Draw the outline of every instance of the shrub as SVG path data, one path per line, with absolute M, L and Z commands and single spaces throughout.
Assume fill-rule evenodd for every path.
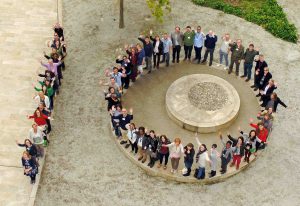
M 215 9 L 220 10 L 226 13 L 238 16 L 250 22 L 254 23 L 263 27 L 267 31 L 277 37 L 287 41 L 296 43 L 298 39 L 297 29 L 294 24 L 290 24 L 282 8 L 278 4 L 275 0 L 262 0 L 262 4 L 255 2 L 251 3 L 251 1 L 247 2 L 247 4 L 235 6 L 223 0 L 191 0 L 196 4 L 202 6 L 209 7 Z

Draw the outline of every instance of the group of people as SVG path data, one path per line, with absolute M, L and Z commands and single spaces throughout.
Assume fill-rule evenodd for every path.
M 225 58 L 225 68 L 231 73 L 235 63 L 236 69 L 236 75 L 239 76 L 239 66 L 242 60 L 244 60 L 244 74 L 241 76 L 247 83 L 251 78 L 253 63 L 256 62 L 254 74 L 254 84 L 250 87 L 259 92 L 255 95 L 260 98 L 262 110 L 257 115 L 258 121 L 250 120 L 250 126 L 254 128 L 248 132 L 244 132 L 240 128 L 238 137 L 234 138 L 231 134 L 227 134 L 228 138 L 226 142 L 221 132 L 219 135 L 222 145 L 219 153 L 217 144 L 212 144 L 210 151 L 206 145 L 200 142 L 198 134 L 195 139 L 196 146 L 191 142 L 184 146 L 180 138 L 177 137 L 172 141 L 165 135 L 156 134 L 154 130 L 149 130 L 142 126 L 137 127 L 133 122 L 133 109 L 128 111 L 122 107 L 122 102 L 121 100 L 124 89 L 128 89 L 130 85 L 130 81 L 135 82 L 138 75 L 143 75 L 145 68 L 150 74 L 153 68 L 160 69 L 160 63 L 165 62 L 167 68 L 170 64 L 170 57 L 172 52 L 172 63 L 180 63 L 180 57 L 181 47 L 184 46 L 184 61 L 193 61 L 197 63 L 205 63 L 210 54 L 209 66 L 212 65 L 214 52 L 218 38 L 214 31 L 209 31 L 206 36 L 202 31 L 199 25 L 196 31 L 188 25 L 186 31 L 182 33 L 179 26 L 175 26 L 175 31 L 170 34 L 164 33 L 162 37 L 158 35 L 152 36 L 153 32 L 151 29 L 148 36 L 139 35 L 138 40 L 141 42 L 131 46 L 125 45 L 126 54 L 117 58 L 115 66 L 111 69 L 105 69 L 105 75 L 109 77 L 108 90 L 104 91 L 105 100 L 108 102 L 107 107 L 111 120 L 113 130 L 120 143 L 127 148 L 131 147 L 131 151 L 134 155 L 138 154 L 137 160 L 144 163 L 149 159 L 148 165 L 151 169 L 157 161 L 157 168 L 167 169 L 169 158 L 171 161 L 171 173 L 175 174 L 178 170 L 180 159 L 184 160 L 183 176 L 190 176 L 195 161 L 196 167 L 194 176 L 198 179 L 204 179 L 206 174 L 205 170 L 210 164 L 210 171 L 209 176 L 214 177 L 217 173 L 219 158 L 221 163 L 221 168 L 220 173 L 224 175 L 227 171 L 227 166 L 234 167 L 239 171 L 241 160 L 249 164 L 251 154 L 256 156 L 258 150 L 264 149 L 268 142 L 268 137 L 272 129 L 272 123 L 278 104 L 287 107 L 280 99 L 274 91 L 277 87 L 268 68 L 268 64 L 264 61 L 264 56 L 259 53 L 258 49 L 254 50 L 254 45 L 251 43 L 245 51 L 241 40 L 231 41 L 229 33 L 224 35 L 220 49 L 220 65 Z M 200 59 L 203 46 L 205 49 L 204 59 Z M 195 52 L 195 58 L 191 60 L 193 48 Z M 231 61 L 228 69 L 229 64 L 228 57 L 231 53 Z
M 53 27 L 54 36 L 52 40 L 48 42 L 48 47 L 52 50 L 48 53 L 44 52 L 44 56 L 48 62 L 46 63 L 40 61 L 41 66 L 45 67 L 45 72 L 36 74 L 38 75 L 37 82 L 33 83 L 33 87 L 36 93 L 32 99 L 36 102 L 36 106 L 32 115 L 27 115 L 28 120 L 33 120 L 32 128 L 29 131 L 28 135 L 23 142 L 16 141 L 17 145 L 21 147 L 25 147 L 22 157 L 22 165 L 24 168 L 24 175 L 29 176 L 31 184 L 34 184 L 38 173 L 39 161 L 44 155 L 44 149 L 49 143 L 48 137 L 51 131 L 51 122 L 54 109 L 54 97 L 59 94 L 59 89 L 62 83 L 63 76 L 62 72 L 65 68 L 64 59 L 67 55 L 66 50 L 66 45 L 64 42 L 64 36 L 63 29 L 59 23 L 56 23 Z

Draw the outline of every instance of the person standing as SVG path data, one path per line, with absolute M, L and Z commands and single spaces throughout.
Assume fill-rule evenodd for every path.
M 201 55 L 202 49 L 204 42 L 205 38 L 206 38 L 204 33 L 201 30 L 201 26 L 198 26 L 197 28 L 197 32 L 195 33 L 194 42 L 195 58 L 194 60 L 199 64 L 201 60 Z
M 244 52 L 244 46 L 243 48 L 241 39 L 237 39 L 237 41 L 229 44 L 231 52 L 231 60 L 228 72 L 228 74 L 231 74 L 233 69 L 234 63 L 236 67 L 236 72 L 235 70 L 236 76 L 239 76 L 239 68 L 242 58 L 243 60 Z
M 258 59 L 255 60 L 256 63 L 254 75 L 254 84 L 250 87 L 256 89 L 255 91 L 257 90 L 259 85 L 260 81 L 264 74 L 264 68 L 268 67 L 268 65 L 266 61 L 264 59 L 264 55 L 260 54 Z
M 167 135 L 161 135 L 158 141 L 158 146 L 157 148 L 159 161 L 160 161 L 157 167 L 158 168 L 160 168 L 161 167 L 163 163 L 163 159 L 165 159 L 164 164 L 163 170 L 167 169 L 167 165 L 169 156 L 169 148 L 162 145 L 166 145 L 171 143 L 167 137 L 165 136 Z
M 184 61 L 188 60 L 191 61 L 191 55 L 193 47 L 195 35 L 194 29 L 193 31 L 190 26 L 187 26 L 186 29 L 186 31 L 183 36 L 184 47 L 185 55 Z
M 131 107 L 129 111 L 130 114 L 129 115 L 127 111 L 124 107 L 122 110 L 122 114 L 118 115 L 120 116 L 113 117 L 113 119 L 117 119 L 119 123 L 119 125 L 122 131 L 121 130 L 121 134 L 122 136 L 128 133 L 126 126 L 127 124 L 131 123 L 131 120 L 133 120 L 133 110 Z M 127 137 L 125 140 L 121 140 L 120 143 L 121 144 L 127 144 Z
M 254 45 L 250 43 L 249 48 L 246 49 L 246 52 L 245 52 L 243 57 L 244 61 L 244 74 L 240 77 L 242 78 L 247 77 L 245 81 L 248 82 L 251 78 L 253 63 L 254 59 L 256 55 L 259 55 L 259 51 L 258 49 L 254 50 Z
M 37 172 L 38 174 L 38 169 L 36 161 L 31 157 L 27 151 L 24 151 L 22 157 L 21 162 L 22 160 L 22 165 L 24 168 L 24 175 L 29 176 L 31 179 L 31 184 L 35 184 L 36 176 Z
M 155 68 L 159 69 L 160 57 L 163 53 L 163 42 L 161 41 L 159 36 L 157 34 L 154 39 L 152 36 L 153 31 L 151 29 L 150 32 L 150 38 L 153 42 L 153 56 L 154 68 Z
M 210 178 L 214 177 L 216 174 L 217 166 L 218 162 L 217 158 L 221 156 L 220 155 L 218 151 L 216 150 L 217 148 L 217 144 L 213 144 L 210 152 L 209 157 L 211 161 L 211 167 Z
M 143 43 L 144 50 L 145 52 L 145 56 L 146 68 L 148 71 L 148 73 L 151 73 L 152 69 L 152 60 L 153 50 L 153 46 L 150 41 L 149 37 L 147 35 L 144 39 L 142 35 L 140 35 L 138 39 L 139 40 Z
M 147 166 L 149 166 L 151 168 L 153 167 L 157 158 L 157 152 L 158 138 L 157 138 L 155 133 L 154 130 L 150 130 L 149 134 L 146 130 L 146 135 L 148 138 L 148 144 L 146 145 L 147 149 L 147 153 L 149 156 L 150 160 Z
M 240 163 L 243 157 L 245 152 L 244 152 L 245 147 L 244 140 L 243 136 L 238 137 L 238 139 L 233 138 L 230 134 L 228 134 L 228 138 L 233 142 L 232 147 L 233 156 L 233 160 L 231 164 L 230 163 L 230 167 L 236 166 L 236 170 L 239 170 Z
M 184 176 L 190 176 L 191 170 L 193 163 L 195 154 L 194 145 L 192 143 L 188 143 L 184 148 L 184 163 L 185 167 L 187 170 L 187 172 L 182 175 Z
M 161 63 L 166 62 L 166 67 L 170 66 L 169 65 L 170 58 L 170 54 L 172 47 L 172 42 L 167 33 L 165 33 L 162 39 L 163 45 L 163 58 L 161 62 Z
M 171 162 L 172 166 L 171 173 L 176 173 L 179 165 L 179 161 L 181 157 L 181 156 L 184 152 L 183 145 L 181 143 L 181 139 L 179 138 L 175 138 L 174 142 L 170 143 L 172 144 L 162 145 L 164 147 L 169 147 L 170 152 Z
M 278 104 L 282 105 L 283 107 L 287 108 L 287 106 L 277 95 L 277 93 L 273 92 L 270 97 L 270 100 L 268 101 L 266 106 L 265 109 L 266 110 L 273 109 L 271 110 L 275 113 L 277 110 Z
M 223 145 L 224 146 L 221 153 L 221 171 L 220 169 L 221 174 L 225 174 L 227 171 L 227 166 L 230 161 L 231 161 L 232 157 L 232 151 L 231 147 L 232 143 L 231 141 L 227 141 L 226 144 L 224 141 L 221 133 L 219 133 L 220 138 Z
M 143 164 L 147 159 L 147 153 L 146 155 L 148 141 L 148 137 L 146 136 L 146 132 L 144 127 L 139 127 L 139 129 L 137 135 L 138 148 L 139 154 L 138 161 L 141 161 L 141 159 Z
M 210 54 L 209 65 L 210 67 L 212 64 L 213 58 L 213 54 L 215 49 L 216 43 L 218 39 L 214 32 L 211 29 L 208 34 L 207 33 L 206 38 L 204 44 L 206 49 L 205 52 L 204 58 L 201 63 L 205 63 L 207 61 L 208 55 L 209 54 Z
M 183 43 L 183 34 L 180 30 L 180 28 L 181 27 L 177 26 L 175 27 L 175 31 L 171 33 L 171 38 L 173 49 L 173 54 L 172 52 L 173 57 L 172 59 L 172 63 L 175 63 L 175 56 L 176 58 L 176 62 L 179 63 L 179 62 L 181 47 Z
M 131 124 L 127 124 L 126 127 L 128 132 L 127 133 L 127 137 L 131 146 L 131 152 L 135 154 L 136 155 L 138 151 L 137 138 L 137 134 L 138 130 L 136 128 L 134 123 L 129 123 Z
M 198 168 L 198 172 L 196 178 L 199 179 L 204 179 L 205 177 L 205 172 L 206 162 L 207 162 L 211 163 L 207 150 L 207 148 L 205 144 L 201 144 L 201 143 L 197 137 L 196 136 L 196 141 L 198 145 L 199 150 L 196 156 L 196 164 L 197 162 L 199 166 Z
M 228 67 L 229 63 L 228 59 L 229 49 L 229 45 L 231 42 L 230 35 L 231 34 L 227 33 L 223 36 L 222 40 L 223 39 L 220 50 L 219 49 L 220 57 L 220 64 L 224 63 L 223 62 L 223 57 L 225 60 L 225 66 L 227 67 L 223 68 L 226 70 Z

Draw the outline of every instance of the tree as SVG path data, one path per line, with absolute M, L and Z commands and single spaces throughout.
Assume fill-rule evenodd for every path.
M 171 11 L 171 7 L 170 0 L 146 0 L 146 2 L 152 14 L 155 18 L 155 19 L 161 23 L 163 22 L 163 17 L 165 12 L 170 13 Z M 119 28 L 123 28 L 125 27 L 124 20 L 124 0 L 119 0 Z
M 152 14 L 156 19 L 158 21 L 161 23 L 163 22 L 163 17 L 165 12 L 171 13 L 171 9 L 170 0 L 146 0 L 148 6 Z
M 122 0 L 120 0 L 120 13 L 119 24 L 119 28 L 124 28 L 125 27 L 124 22 L 124 1 Z

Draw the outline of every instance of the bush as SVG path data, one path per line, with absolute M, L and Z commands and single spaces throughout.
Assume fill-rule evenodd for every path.
M 248 21 L 256 24 L 261 26 L 275 36 L 282 39 L 287 41 L 296 43 L 298 39 L 297 29 L 294 24 L 290 24 L 282 8 L 278 4 L 275 0 L 262 0 L 262 4 L 255 2 L 251 3 L 251 0 L 246 4 L 242 6 L 241 5 L 235 6 L 223 0 L 191 0 L 196 4 L 202 6 L 209 7 L 215 9 L 220 10 L 226 13 L 238 16 Z

